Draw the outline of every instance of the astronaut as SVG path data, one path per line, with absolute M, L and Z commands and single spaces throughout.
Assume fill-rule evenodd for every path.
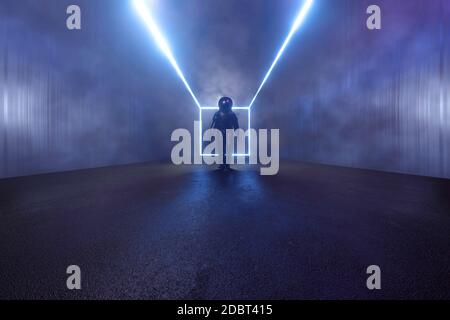
M 232 129 L 237 130 L 239 127 L 238 119 L 236 115 L 232 110 L 233 102 L 231 98 L 227 97 L 223 97 L 218 101 L 219 110 L 214 114 L 212 122 L 211 127 L 217 129 L 222 132 L 223 142 L 223 151 L 222 149 L 223 164 L 219 165 L 221 170 L 230 170 L 230 165 L 226 163 L 226 148 L 227 144 L 226 135 L 226 129 Z

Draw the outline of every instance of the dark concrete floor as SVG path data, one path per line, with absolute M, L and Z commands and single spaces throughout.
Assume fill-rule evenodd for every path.
M 202 168 L 183 168 L 166 165 L 136 165 L 0 180 L 0 298 L 180 298 L 233 299 L 366 298 L 450 298 L 450 180 L 446 180 L 306 164 L 282 164 L 280 174 L 272 177 L 261 176 L 254 170 L 238 171 L 228 175 Z M 82 291 L 66 290 L 66 267 L 72 264 L 80 265 L 82 273 Z M 378 264 L 382 270 L 382 291 L 366 290 L 366 266 Z

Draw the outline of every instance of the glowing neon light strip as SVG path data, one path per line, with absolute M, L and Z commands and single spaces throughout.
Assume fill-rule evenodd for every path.
M 144 0 L 134 0 L 133 2 L 136 10 L 145 23 L 148 29 L 161 50 L 167 58 L 186 87 L 198 108 L 201 108 L 200 104 L 198 100 L 192 90 L 178 64 L 176 61 L 168 43 L 160 30 L 151 15 L 146 5 Z
M 202 137 L 203 121 L 202 110 L 219 110 L 219 107 L 201 107 L 200 110 L 199 128 L 200 146 L 202 146 Z M 232 157 L 249 157 L 251 154 L 251 134 L 249 134 L 248 137 L 248 148 L 249 152 L 244 154 L 241 154 L 233 153 Z M 251 111 L 249 107 L 234 107 L 231 109 L 236 110 L 247 110 L 248 115 L 248 119 L 247 124 L 248 128 L 246 129 L 251 129 Z M 200 156 L 205 157 L 210 157 L 219 156 L 219 154 L 206 154 L 201 152 L 203 151 L 200 151 Z
M 275 59 L 269 69 L 257 91 L 250 104 L 249 103 L 249 108 L 251 108 L 259 94 L 272 72 L 285 50 L 291 39 L 295 33 L 300 27 L 304 20 L 313 3 L 313 0 L 306 0 L 306 2 L 303 6 L 296 19 L 288 35 L 278 53 Z
M 202 110 L 218 110 L 218 107 L 202 107 L 192 90 L 178 64 L 172 52 L 168 43 L 152 17 L 145 3 L 145 0 L 133 0 L 134 6 L 136 10 L 145 23 L 148 29 L 161 50 L 163 52 L 182 81 L 199 109 L 200 113 L 200 146 L 202 146 Z M 299 29 L 303 22 L 312 5 L 314 0 L 306 0 L 306 2 L 297 16 L 291 29 L 282 46 L 276 55 L 275 59 L 270 67 L 251 102 L 248 107 L 235 107 L 232 109 L 241 110 L 248 110 L 248 129 L 251 128 L 251 109 L 259 94 L 285 50 L 291 39 L 297 30 Z M 251 146 L 249 134 L 248 138 L 249 144 L 249 154 L 233 154 L 233 156 L 250 156 Z M 217 156 L 215 155 L 211 155 L 203 154 L 201 148 L 200 155 L 203 156 Z

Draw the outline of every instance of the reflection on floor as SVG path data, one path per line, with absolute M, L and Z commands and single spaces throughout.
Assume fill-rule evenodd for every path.
M 450 181 L 437 179 L 317 165 L 291 163 L 282 165 L 279 176 L 261 176 L 253 169 L 240 170 L 227 174 L 201 167 L 177 167 L 169 165 L 132 165 L 0 180 L 0 298 L 187 298 L 226 299 L 373 298 L 450 298 Z M 366 267 L 373 264 L 380 265 L 382 273 L 382 291 L 369 291 L 366 287 Z M 66 290 L 66 267 L 73 264 L 80 265 L 82 273 L 82 291 Z

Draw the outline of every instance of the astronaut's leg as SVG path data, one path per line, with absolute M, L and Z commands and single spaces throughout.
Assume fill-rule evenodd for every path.
M 222 132 L 223 140 L 222 153 L 223 163 L 222 161 L 221 169 L 226 169 L 230 168 L 229 164 L 227 164 L 227 155 L 226 157 L 227 143 L 226 132 Z
M 224 135 L 223 153 L 223 160 L 224 158 L 223 162 L 225 166 L 225 169 L 230 169 L 230 164 L 227 163 L 227 141 L 226 132 Z
M 226 145 L 224 141 L 225 140 L 225 136 L 223 132 L 221 130 L 222 139 L 222 143 L 223 143 L 220 150 L 220 155 L 222 158 L 222 162 L 219 167 L 221 169 L 219 170 L 224 170 L 225 168 L 226 155 L 225 154 L 225 148 L 224 146 Z

